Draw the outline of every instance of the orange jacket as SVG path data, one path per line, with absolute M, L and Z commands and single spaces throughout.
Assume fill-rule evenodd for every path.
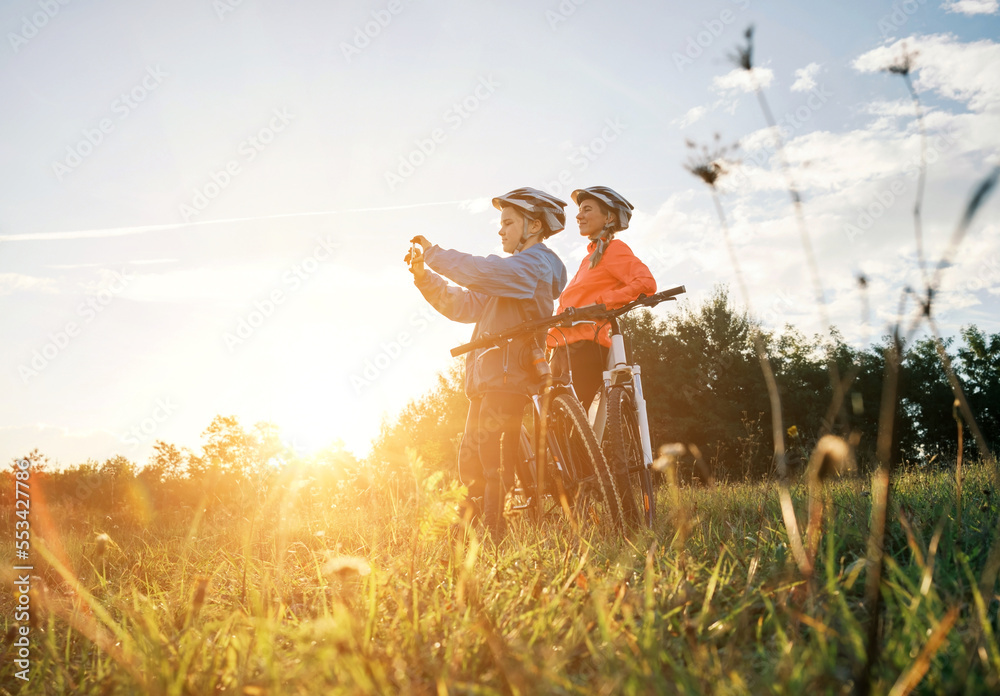
M 614 239 L 607 246 L 604 254 L 596 267 L 590 269 L 590 255 L 597 246 L 593 241 L 587 246 L 588 254 L 583 260 L 577 272 L 560 296 L 558 311 L 562 311 L 570 307 L 582 307 L 597 303 L 605 304 L 609 308 L 620 307 L 637 298 L 641 294 L 650 295 L 656 293 L 656 282 L 646 265 L 639 260 L 624 242 Z M 610 347 L 610 325 L 605 321 L 600 327 L 589 324 L 572 327 L 557 327 L 549 330 L 548 347 L 585 340 L 596 341 L 606 347 Z

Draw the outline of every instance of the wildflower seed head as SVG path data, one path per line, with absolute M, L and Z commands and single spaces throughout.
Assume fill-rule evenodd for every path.
M 808 465 L 808 476 L 811 481 L 821 483 L 835 476 L 839 476 L 855 468 L 849 445 L 843 438 L 832 435 L 824 435 L 817 444 L 813 452 Z
M 371 567 L 367 560 L 363 558 L 354 556 L 338 556 L 329 559 L 324 566 L 323 573 L 330 577 L 335 577 L 341 579 L 350 579 L 354 577 L 363 577 L 371 574 Z
M 104 556 L 111 541 L 110 537 L 105 533 L 101 533 L 96 536 L 95 543 L 96 541 L 95 556 L 100 559 Z
M 715 133 L 713 146 L 702 145 L 699 152 L 693 155 L 683 167 L 708 185 L 714 188 L 719 179 L 730 171 L 733 163 L 728 154 L 738 147 L 737 143 L 725 146 L 720 144 L 721 136 Z M 687 139 L 686 144 L 690 149 L 699 149 L 696 143 Z
M 652 463 L 652 468 L 657 471 L 662 472 L 666 471 L 675 465 L 677 459 L 687 453 L 687 447 L 682 443 L 671 443 L 660 446 L 657 456 Z
M 206 596 L 209 583 L 209 577 L 200 575 L 195 577 L 195 589 L 192 601 L 192 608 L 194 612 L 198 612 L 204 603 Z
M 719 177 L 725 174 L 725 171 L 719 162 L 711 162 L 705 164 L 689 167 L 688 168 L 695 176 L 701 179 L 710 186 L 714 186 Z
M 898 74 L 906 79 L 913 68 L 914 60 L 919 53 L 908 51 L 905 41 L 901 48 L 901 54 L 896 62 L 883 69 L 892 74 Z
M 746 44 L 742 46 L 737 46 L 735 53 L 730 54 L 729 58 L 737 65 L 741 68 L 748 71 L 752 70 L 753 62 L 753 25 L 750 25 L 745 31 Z

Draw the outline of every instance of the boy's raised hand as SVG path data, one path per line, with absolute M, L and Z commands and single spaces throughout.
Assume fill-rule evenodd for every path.
M 411 241 L 411 246 L 404 258 L 404 262 L 408 264 L 410 270 L 417 280 L 421 279 L 425 273 L 424 262 L 424 249 L 422 249 L 420 244 L 415 241 L 417 238 Z

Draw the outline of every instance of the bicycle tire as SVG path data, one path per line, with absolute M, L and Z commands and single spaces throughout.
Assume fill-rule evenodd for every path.
M 605 454 L 614 472 L 618 492 L 621 496 L 621 507 L 624 521 L 631 526 L 643 525 L 651 529 L 655 520 L 655 496 L 650 473 L 644 462 L 639 425 L 632 393 L 622 386 L 611 387 L 609 394 L 608 423 L 605 445 Z
M 576 508 L 582 500 L 593 504 L 588 511 L 599 524 L 608 524 L 622 530 L 623 521 L 619 495 L 616 490 L 616 482 L 582 406 L 572 394 L 559 394 L 553 398 L 549 406 L 548 423 L 551 456 L 561 457 L 564 484 Z

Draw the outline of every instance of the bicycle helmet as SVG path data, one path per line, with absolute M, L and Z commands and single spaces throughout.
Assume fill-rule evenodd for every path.
M 565 202 L 545 192 L 529 187 L 522 187 L 503 195 L 492 199 L 493 206 L 499 210 L 506 206 L 514 207 L 530 218 L 540 220 L 548 232 L 542 236 L 547 237 L 560 231 L 565 228 Z
M 628 201 L 614 190 L 604 186 L 594 186 L 587 188 L 574 190 L 571 195 L 573 202 L 580 205 L 583 200 L 590 199 L 596 200 L 605 206 L 611 211 L 616 213 L 618 223 L 613 232 L 627 229 L 632 212 L 634 208 Z

